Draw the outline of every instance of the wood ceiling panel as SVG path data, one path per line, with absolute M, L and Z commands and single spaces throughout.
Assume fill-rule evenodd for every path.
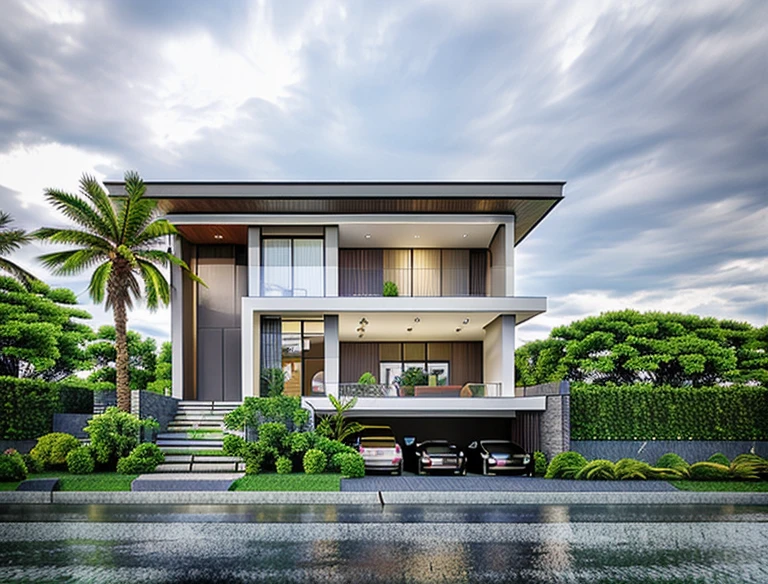
M 230 225 L 202 224 L 200 225 L 177 225 L 177 228 L 184 238 L 191 243 L 198 244 L 216 244 L 247 245 L 248 229 L 248 225 Z

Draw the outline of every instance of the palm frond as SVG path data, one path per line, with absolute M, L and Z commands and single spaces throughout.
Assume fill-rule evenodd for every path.
M 0 270 L 4 271 L 10 274 L 20 281 L 28 290 L 32 282 L 37 281 L 37 278 L 32 274 L 17 264 L 5 258 L 0 258 Z
M 99 235 L 90 232 L 72 229 L 41 228 L 31 234 L 33 237 L 53 243 L 62 244 L 68 244 L 81 246 L 85 246 L 100 250 L 107 254 L 114 246 L 109 240 L 105 239 Z
M 163 274 L 152 264 L 146 261 L 140 260 L 139 265 L 144 282 L 147 307 L 153 310 L 158 308 L 160 302 L 167 305 L 170 301 L 170 288 L 168 282 Z
M 160 243 L 160 238 L 171 235 L 177 235 L 178 231 L 176 227 L 166 219 L 156 219 L 146 226 L 143 231 L 134 238 L 133 241 L 135 245 L 140 246 L 148 244 Z
M 112 271 L 112 262 L 105 262 L 95 269 L 89 284 L 89 294 L 96 303 L 100 303 L 104 301 L 108 286 Z
M 117 239 L 119 232 L 114 206 L 108 195 L 95 178 L 89 175 L 84 175 L 80 181 L 80 190 L 91 202 L 102 219 L 113 240 Z
M 4 211 L 0 211 L 0 229 L 3 229 L 8 225 L 13 222 L 13 220 L 10 214 Z
M 47 189 L 45 193 L 46 200 L 57 210 L 65 216 L 79 225 L 85 228 L 90 232 L 108 238 L 112 237 L 113 233 L 109 226 L 89 204 L 88 201 L 76 195 L 55 189 Z
M 98 263 L 109 259 L 107 255 L 100 250 L 88 248 L 68 250 L 59 252 L 55 252 L 39 257 L 44 265 L 50 269 L 57 275 L 73 275 L 89 269 Z

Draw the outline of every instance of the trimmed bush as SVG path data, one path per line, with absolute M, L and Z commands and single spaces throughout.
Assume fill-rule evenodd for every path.
M 245 460 L 246 466 L 246 474 L 257 474 L 266 468 L 272 465 L 278 456 L 278 452 L 275 449 L 267 447 L 264 443 L 260 442 L 246 442 L 241 449 L 240 456 Z
M 58 392 L 55 385 L 38 379 L 22 379 L 0 375 L 0 394 L 2 398 L 0 402 L 0 438 L 13 440 L 22 439 L 34 439 L 51 431 L 53 415 L 57 410 L 58 404 Z
M 245 397 L 243 404 L 225 416 L 224 421 L 226 428 L 233 430 L 243 430 L 247 427 L 257 429 L 264 423 L 275 422 L 282 422 L 290 432 L 307 430 L 309 426 L 310 411 L 302 408 L 300 397 L 280 396 L 271 397 Z
M 277 458 L 275 465 L 277 473 L 280 474 L 290 474 L 293 469 L 293 464 L 290 458 L 286 456 L 281 456 Z
M 39 438 L 35 447 L 31 450 L 30 454 L 41 462 L 45 468 L 63 467 L 66 463 L 67 454 L 71 451 L 81 446 L 80 442 L 77 438 L 70 434 L 57 432 L 48 434 Z
M 764 479 L 768 479 L 768 460 L 754 454 L 741 454 L 734 458 L 731 464 L 731 470 L 735 478 L 740 473 L 734 472 L 734 467 L 743 468 L 747 467 L 751 468 L 758 477 Z
M 40 459 L 30 454 L 23 454 L 22 457 L 27 469 L 30 474 L 41 473 L 44 469 L 44 465 Z
M 316 449 L 309 449 L 303 457 L 303 467 L 306 474 L 320 474 L 325 470 L 327 462 L 326 454 L 320 450 Z
M 718 452 L 710 456 L 707 460 L 707 462 L 711 462 L 719 464 L 726 466 L 730 466 L 731 462 L 724 454 Z
M 95 463 L 92 450 L 89 446 L 81 446 L 69 452 L 66 458 L 66 462 L 68 471 L 73 474 L 83 475 L 93 473 L 95 467 Z
M 359 453 L 349 452 L 335 454 L 333 458 L 334 465 L 339 468 L 341 473 L 344 478 L 360 478 L 365 476 L 365 462 L 363 458 Z
M 245 440 L 241 437 L 233 434 L 226 434 L 223 439 L 223 452 L 230 456 L 240 456 L 240 453 L 245 444 Z
M 687 475 L 690 465 L 684 458 L 674 453 L 667 453 L 658 458 L 655 466 L 659 468 L 667 468 L 680 471 Z
M 548 464 L 547 461 L 546 456 L 543 452 L 539 451 L 535 451 L 533 454 L 535 467 L 534 472 L 534 476 L 540 477 L 544 477 L 546 474 Z
M 314 448 L 323 452 L 329 462 L 328 470 L 332 472 L 339 472 L 340 470 L 339 466 L 334 461 L 334 455 L 341 453 L 358 453 L 354 448 L 336 440 L 330 439 L 322 436 L 318 436 L 315 442 Z
M 690 468 L 690 478 L 696 480 L 718 481 L 731 479 L 729 467 L 721 464 L 710 462 L 699 462 L 691 465 Z
M 160 426 L 152 419 L 142 420 L 136 415 L 121 411 L 116 407 L 108 407 L 105 413 L 92 418 L 84 430 L 90 435 L 91 445 L 95 454 L 96 462 L 114 469 L 118 460 L 129 456 L 139 443 L 139 434 L 141 429 L 155 429 Z
M 575 478 L 576 474 L 588 463 L 582 454 L 571 451 L 566 451 L 555 456 L 550 463 L 545 474 L 545 478 L 565 478 L 570 479 Z
M 313 432 L 295 432 L 288 435 L 284 442 L 285 446 L 292 455 L 299 455 L 303 458 L 304 453 L 311 448 L 315 440 L 315 436 Z
M 649 464 L 635 459 L 625 458 L 618 461 L 615 465 L 615 478 L 619 480 L 647 480 L 651 474 L 650 470 L 651 468 Z
M 588 463 L 578 471 L 575 478 L 579 480 L 612 480 L 616 478 L 615 473 L 615 466 L 612 461 L 603 459 L 596 459 Z
M 139 474 L 153 472 L 158 465 L 165 461 L 165 457 L 163 453 L 156 444 L 150 443 L 145 443 L 138 446 L 126 457 L 120 459 L 117 464 L 117 472 L 121 474 Z
M 268 422 L 260 425 L 258 429 L 258 441 L 268 447 L 278 450 L 283 447 L 283 442 L 289 434 L 286 425 L 281 422 Z
M 22 455 L 18 453 L 15 449 L 7 449 L 4 453 L 0 454 L 0 482 L 12 482 L 25 480 L 28 475 L 28 471 L 23 459 Z
M 751 440 L 768 440 L 768 387 L 755 386 L 675 387 L 644 384 L 621 386 L 610 384 L 603 386 L 574 383 L 571 387 L 571 437 L 575 440 Z
M 392 281 L 386 281 L 383 285 L 382 295 L 386 297 L 396 297 L 399 295 L 399 291 L 398 287 L 396 283 Z

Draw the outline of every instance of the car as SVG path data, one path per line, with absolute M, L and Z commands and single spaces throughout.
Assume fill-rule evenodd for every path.
M 451 443 L 446 440 L 427 440 L 416 445 L 415 453 L 416 461 L 416 472 L 420 475 L 435 471 L 450 471 L 456 474 L 466 475 L 466 459 L 464 453 L 456 445 Z
M 535 463 L 532 455 L 516 443 L 505 440 L 479 440 L 471 443 L 467 449 L 473 470 L 484 475 L 495 474 L 502 472 L 507 472 L 511 474 L 521 474 L 533 476 Z
M 403 461 L 402 450 L 389 426 L 365 426 L 356 436 L 353 443 L 364 459 L 366 472 L 374 470 L 389 471 L 401 476 L 403 469 Z

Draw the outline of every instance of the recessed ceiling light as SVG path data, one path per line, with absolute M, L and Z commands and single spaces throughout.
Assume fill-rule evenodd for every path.
M 465 325 L 469 324 L 470 320 L 469 318 L 465 318 L 463 321 L 464 326 Z
M 414 235 L 414 238 L 419 239 L 420 237 L 420 235 Z
M 214 234 L 214 239 L 220 240 L 223 239 L 223 235 L 219 234 Z
M 417 323 L 419 323 L 421 319 L 419 317 L 415 317 L 417 318 L 414 318 L 414 322 Z
M 411 331 L 412 333 L 413 328 L 414 327 L 407 327 L 406 331 L 410 333 Z
M 462 237 L 465 238 L 469 237 L 468 236 L 467 232 L 466 234 L 465 232 Z
M 463 330 L 459 327 L 458 326 L 455 330 L 456 333 L 460 333 L 461 330 Z
M 372 237 L 370 233 L 366 233 L 364 237 L 367 239 L 370 239 Z

